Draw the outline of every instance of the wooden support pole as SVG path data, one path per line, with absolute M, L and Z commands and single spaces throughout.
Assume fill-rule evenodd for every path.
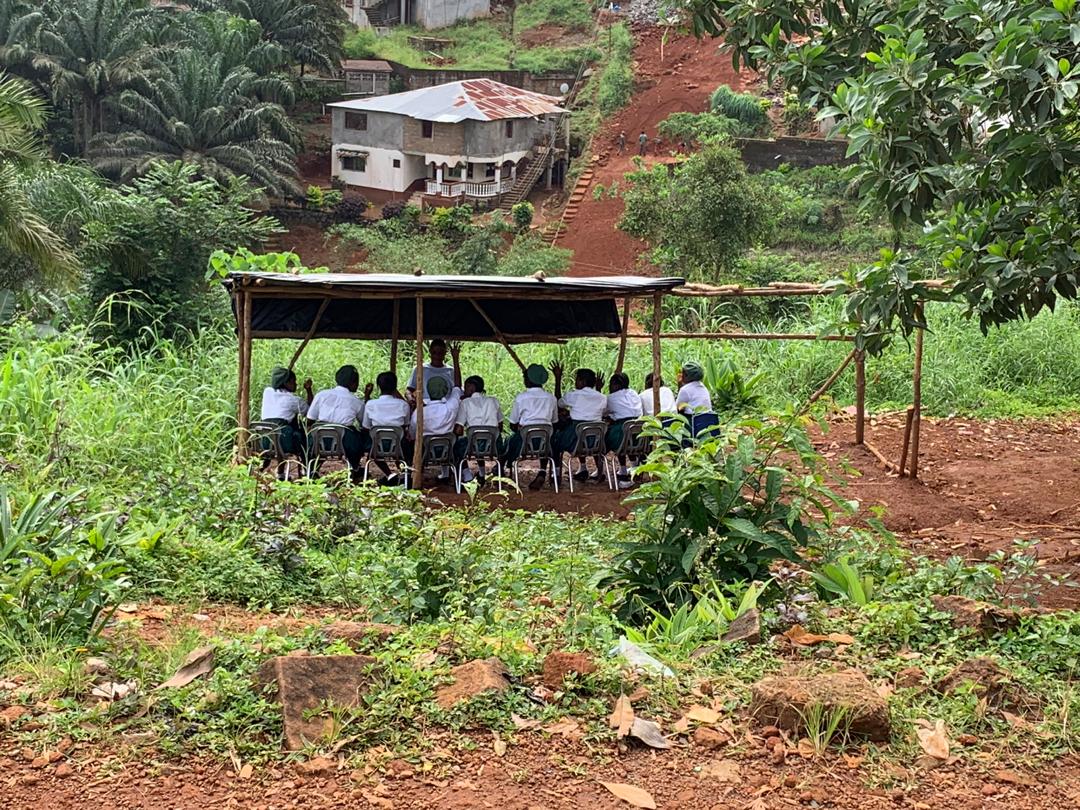
M 507 351 L 523 372 L 526 370 L 526 366 L 511 346 L 494 322 L 478 303 L 475 299 L 469 299 L 471 303 L 492 330 L 494 335 Z
M 239 430 L 242 419 L 243 382 L 244 378 L 244 333 L 243 329 L 245 296 L 243 292 L 238 289 L 233 294 L 236 312 L 237 328 L 237 375 L 236 398 L 236 418 L 238 429 L 236 437 L 235 457 L 238 462 L 243 460 L 245 452 L 245 441 Z
M 907 463 L 909 452 L 910 441 L 914 412 L 914 408 L 910 407 L 906 410 L 905 428 L 903 438 L 899 468 L 899 472 L 901 476 L 906 476 Z
M 653 404 L 653 415 L 659 417 L 661 412 L 660 397 L 661 365 L 661 349 L 660 336 L 662 295 L 654 292 L 653 299 L 652 342 L 652 352 L 653 382 L 652 386 Z
M 398 347 L 400 331 L 400 299 L 395 298 L 393 302 L 392 329 L 390 359 L 390 372 L 396 375 L 397 370 Z
M 895 472 L 900 472 L 900 469 L 896 463 L 888 460 L 880 450 L 869 441 L 865 441 L 863 446 L 882 464 L 886 471 Z
M 422 459 L 423 455 L 424 407 L 424 399 L 426 392 L 425 382 L 424 355 L 423 297 L 418 294 L 416 298 L 416 341 L 415 345 L 416 359 L 416 423 L 415 440 L 412 463 L 413 469 L 413 484 L 416 489 L 422 489 L 423 475 Z
M 806 403 L 807 406 L 811 405 L 827 392 L 855 357 L 856 350 L 852 350 L 845 358 L 839 366 L 811 396 Z
M 330 302 L 330 298 L 325 298 L 320 305 L 309 329 L 302 341 L 295 351 L 288 365 L 290 372 L 294 369 L 295 364 L 315 333 L 321 320 L 322 316 Z
M 252 344 L 251 330 L 252 312 L 252 302 L 250 293 L 245 289 L 242 294 L 242 309 L 243 315 L 240 341 L 241 345 L 240 371 L 239 421 L 238 419 L 240 449 L 240 457 L 246 459 L 249 435 Z
M 922 367 L 924 340 L 924 328 L 917 329 L 913 381 L 913 412 L 911 446 L 910 475 L 913 479 L 918 479 L 918 471 L 921 425 L 921 389 Z M 921 302 L 917 308 L 917 317 L 920 322 L 925 323 L 924 307 Z
M 859 349 L 855 356 L 856 392 L 855 415 L 856 422 L 855 427 L 855 443 L 860 445 L 864 442 L 865 434 L 865 351 Z
M 629 324 L 632 299 L 628 297 L 624 300 L 624 304 L 622 322 L 619 351 L 615 371 L 615 373 L 621 373 L 623 369 L 627 345 L 628 330 Z

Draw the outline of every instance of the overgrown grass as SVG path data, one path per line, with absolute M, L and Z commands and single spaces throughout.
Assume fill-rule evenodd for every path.
M 598 89 L 598 102 L 600 113 L 605 116 L 610 115 L 627 104 L 632 96 L 634 82 L 632 62 L 634 41 L 629 28 L 624 22 L 618 22 L 609 27 L 606 39 L 606 54 L 604 64 L 600 73 Z

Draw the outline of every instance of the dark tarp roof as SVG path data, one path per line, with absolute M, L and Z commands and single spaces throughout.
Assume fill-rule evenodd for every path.
M 252 338 L 305 338 L 328 298 L 313 338 L 391 339 L 395 299 L 399 302 L 399 338 L 416 337 L 416 296 L 424 298 L 424 335 L 469 340 L 497 340 L 493 329 L 472 302 L 478 304 L 507 340 L 514 342 L 540 341 L 574 337 L 619 335 L 622 327 L 615 300 L 667 291 L 684 284 L 682 278 L 610 277 L 545 279 L 479 276 L 424 276 L 380 274 L 290 274 L 242 272 L 229 274 L 223 283 L 231 291 L 240 286 L 252 294 Z

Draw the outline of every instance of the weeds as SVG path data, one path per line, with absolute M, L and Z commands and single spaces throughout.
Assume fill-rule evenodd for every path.
M 830 707 L 817 701 L 806 706 L 800 714 L 801 724 L 813 754 L 820 758 L 835 743 L 844 746 L 848 743 L 850 727 L 853 717 L 852 709 L 844 706 Z

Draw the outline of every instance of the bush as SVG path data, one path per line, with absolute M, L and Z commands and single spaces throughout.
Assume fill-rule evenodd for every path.
M 547 276 L 562 275 L 567 271 L 572 253 L 569 249 L 549 246 L 536 234 L 528 233 L 518 237 L 500 260 L 497 271 L 499 275 L 510 276 L 531 276 L 540 272 Z
M 363 196 L 357 195 L 342 196 L 333 207 L 333 215 L 336 222 L 341 223 L 361 223 L 364 219 L 364 215 L 371 204 Z
M 767 102 L 754 95 L 745 93 L 735 93 L 728 85 L 720 85 L 713 93 L 710 99 L 710 106 L 713 113 L 720 113 L 729 118 L 735 119 L 743 124 L 754 134 L 764 135 L 768 133 L 769 127 L 769 121 L 766 111 Z
M 665 138 L 676 141 L 685 141 L 689 144 L 701 144 L 715 140 L 722 140 L 730 136 L 743 136 L 752 134 L 751 130 L 741 122 L 723 115 L 709 112 L 703 113 L 677 112 L 671 114 L 658 125 L 658 133 Z
M 432 232 L 448 241 L 455 246 L 460 246 L 463 242 L 474 230 L 472 219 L 473 212 L 471 207 L 466 205 L 449 207 L 437 207 L 432 214 L 430 224 Z
M 797 94 L 789 92 L 784 95 L 782 118 L 785 131 L 788 135 L 797 135 L 806 131 L 814 123 L 814 112 L 812 108 L 800 101 Z
M 610 51 L 599 76 L 598 103 L 600 113 L 605 116 L 610 115 L 627 104 L 633 94 L 633 74 L 632 63 L 633 37 L 625 23 L 620 22 L 609 27 Z
M 766 574 L 773 560 L 799 561 L 799 551 L 818 535 L 809 514 L 819 511 L 826 526 L 831 518 L 831 504 L 839 503 L 816 471 L 818 459 L 803 429 L 787 424 L 766 425 L 746 420 L 722 425 L 714 435 L 690 447 L 681 447 L 687 432 L 677 424 L 671 432 L 658 432 L 656 448 L 638 472 L 649 478 L 626 500 L 633 505 L 641 537 L 621 544 L 610 571 L 600 586 L 617 591 L 619 618 L 636 623 L 658 614 L 668 615 L 694 599 L 694 590 L 713 582 L 749 582 Z M 782 467 L 772 462 L 778 453 L 787 459 Z
M 306 192 L 305 203 L 307 208 L 318 211 L 323 210 L 324 204 L 324 197 L 322 188 L 317 185 L 308 185 Z
M 518 233 L 523 233 L 529 229 L 532 223 L 534 216 L 534 207 L 531 202 L 523 201 L 512 206 L 511 210 L 511 214 L 515 229 Z

